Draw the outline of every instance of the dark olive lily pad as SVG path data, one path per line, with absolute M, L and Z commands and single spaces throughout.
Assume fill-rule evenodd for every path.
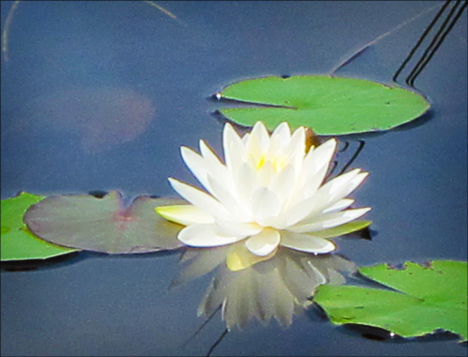
M 182 226 L 166 221 L 154 212 L 155 207 L 163 205 L 181 203 L 181 199 L 159 198 L 152 198 L 148 196 L 139 196 L 129 206 L 125 208 L 122 197 L 117 191 L 112 191 L 102 198 L 98 198 L 91 195 L 74 195 L 52 196 L 30 207 L 24 216 L 24 221 L 30 230 L 42 239 L 56 244 L 79 249 L 115 254 L 144 253 L 177 248 L 182 245 L 176 238 L 178 232 Z
M 449 331 L 460 335 L 463 342 L 468 339 L 467 321 L 467 263 L 459 261 L 442 261 L 432 261 L 429 267 L 409 262 L 405 263 L 404 269 L 395 269 L 383 264 L 377 266 L 360 268 L 359 272 L 368 278 L 398 291 L 365 288 L 356 286 L 320 286 L 313 300 L 324 309 L 334 324 L 346 324 L 351 323 L 378 327 L 392 332 L 404 337 L 412 337 L 425 335 L 441 329 Z
M 9 199 L 1 200 L 1 261 L 7 261 L 45 259 L 73 252 L 76 250 L 55 245 L 45 241 L 35 236 L 29 230 L 23 222 L 23 215 L 30 206 L 42 200 L 46 196 L 38 196 L 26 192 L 22 192 L 17 196 Z
M 273 130 L 279 123 L 286 121 L 294 128 L 301 126 L 310 127 L 317 135 L 338 135 L 387 130 L 408 122 L 419 117 L 429 109 L 430 105 L 422 95 L 394 84 L 386 85 L 363 79 L 314 75 L 305 75 L 286 78 L 274 77 L 259 78 L 246 80 L 231 84 L 215 96 L 219 99 L 223 98 L 246 103 L 249 107 L 228 108 L 219 110 L 224 116 L 238 124 L 246 126 L 253 126 L 255 122 L 260 121 L 264 122 L 268 129 Z

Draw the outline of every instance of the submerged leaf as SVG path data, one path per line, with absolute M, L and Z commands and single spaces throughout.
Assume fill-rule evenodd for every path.
M 424 335 L 442 329 L 461 335 L 464 341 L 468 339 L 467 324 L 467 263 L 458 261 L 433 261 L 428 268 L 408 261 L 402 269 L 394 269 L 385 264 L 372 267 L 364 267 L 359 269 L 360 273 L 367 277 L 398 291 L 398 292 L 379 289 L 372 289 L 354 286 L 320 286 L 313 300 L 324 309 L 333 323 L 338 324 L 352 323 L 368 325 L 385 329 L 404 337 L 411 337 Z
M 121 195 L 116 191 L 112 191 L 100 199 L 90 195 L 77 195 L 49 197 L 29 208 L 24 217 L 25 222 L 31 231 L 43 239 L 51 242 L 69 247 L 113 254 L 143 253 L 177 248 L 182 245 L 176 238 L 178 231 L 183 227 L 165 220 L 154 213 L 154 208 L 161 205 L 177 203 L 182 200 L 166 198 L 152 198 L 148 196 L 138 196 L 129 207 L 125 207 Z
M 145 132 L 155 117 L 155 108 L 152 100 L 145 95 L 128 88 L 114 87 L 79 87 L 62 88 L 58 91 L 42 94 L 24 105 L 22 119 L 15 123 L 12 129 L 20 133 L 29 133 L 34 134 L 46 132 L 48 136 L 69 133 L 71 137 L 78 137 L 81 143 L 81 148 L 84 152 L 93 153 L 109 150 L 135 140 Z
M 45 198 L 44 196 L 38 196 L 25 192 L 21 192 L 18 196 L 5 200 L 1 200 L 1 261 L 8 261 L 21 260 L 42 259 L 51 258 L 57 256 L 73 252 L 76 250 L 55 245 L 38 238 L 32 234 L 23 222 L 23 216 L 29 206 L 38 202 Z
M 425 98 L 421 95 L 393 84 L 389 86 L 367 80 L 350 78 L 314 75 L 287 77 L 286 78 L 274 77 L 251 79 L 231 84 L 218 94 L 217 97 L 254 104 L 261 104 L 244 108 L 237 108 L 220 109 L 221 113 L 229 119 L 241 125 L 251 126 L 258 121 L 263 121 L 269 130 L 273 130 L 280 122 L 287 121 L 293 128 L 304 126 L 312 128 L 317 135 L 340 135 L 373 131 L 387 130 L 408 122 L 419 117 L 429 109 L 430 105 Z

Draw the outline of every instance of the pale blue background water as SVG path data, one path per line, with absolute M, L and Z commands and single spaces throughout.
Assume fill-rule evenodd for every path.
M 222 125 L 209 114 L 222 104 L 206 99 L 231 82 L 258 76 L 326 73 L 347 54 L 433 5 L 437 2 L 162 2 L 157 3 L 177 16 L 177 21 L 144 2 L 20 2 L 10 29 L 8 63 L 2 62 L 1 117 L 1 194 L 3 200 L 23 190 L 37 194 L 83 193 L 92 190 L 120 189 L 130 197 L 141 194 L 173 195 L 166 179 L 170 175 L 194 183 L 179 156 L 180 145 L 195 147 L 202 137 L 219 152 Z M 202 322 L 195 312 L 210 277 L 205 277 L 179 289 L 168 291 L 169 283 L 177 268 L 177 254 L 127 257 L 92 256 L 29 272 L 1 272 L 1 354 L 11 355 L 205 355 L 224 328 L 218 315 L 185 349 L 180 347 Z M 355 195 L 360 206 L 373 206 L 368 216 L 375 222 L 373 227 L 378 233 L 372 241 L 340 240 L 340 252 L 360 265 L 436 259 L 467 260 L 467 42 L 466 11 L 415 84 L 430 99 L 433 106 L 430 120 L 381 135 L 366 138 L 366 147 L 353 165 L 371 172 L 369 179 Z M 289 329 L 281 330 L 274 321 L 268 327 L 252 326 L 244 332 L 232 331 L 216 349 L 213 355 L 333 355 L 385 356 L 396 355 L 467 355 L 466 347 L 449 338 L 431 338 L 418 342 L 375 342 L 307 315 L 297 318 Z M 72 107 L 70 88 L 101 90 L 120 88 L 134 101 L 133 91 L 146 98 L 156 110 L 153 119 L 136 139 L 122 143 L 134 126 L 118 132 L 92 136 L 89 130 L 81 133 L 75 124 L 85 109 Z M 432 17 L 435 11 L 388 37 L 338 74 L 388 81 Z M 2 29 L 13 2 L 1 2 Z M 53 115 L 43 110 L 53 104 Z

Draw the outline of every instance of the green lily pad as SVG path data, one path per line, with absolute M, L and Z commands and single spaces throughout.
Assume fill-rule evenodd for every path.
M 366 288 L 355 286 L 338 286 L 324 285 L 319 287 L 314 299 L 325 311 L 333 323 L 338 325 L 352 323 L 372 326 L 382 328 L 404 337 L 412 337 L 425 335 L 440 329 L 446 330 L 461 335 L 464 342 L 468 339 L 467 324 L 467 263 L 458 261 L 434 261 L 428 267 L 409 262 L 405 263 L 403 269 L 395 269 L 385 264 L 369 267 L 360 268 L 359 272 L 368 278 L 398 291 Z
M 38 259 L 46 259 L 76 251 L 76 250 L 63 247 L 44 241 L 32 234 L 23 222 L 23 216 L 29 206 L 38 202 L 45 198 L 44 196 L 39 196 L 24 192 L 17 196 L 9 199 L 1 200 L 1 261 L 25 260 Z
M 258 105 L 245 108 L 237 108 L 218 109 L 224 116 L 240 125 L 251 126 L 258 121 L 263 121 L 269 130 L 273 130 L 279 123 L 286 121 L 294 128 L 301 126 L 311 127 L 317 135 L 338 135 L 387 130 L 408 122 L 419 117 L 429 109 L 430 105 L 423 96 L 395 84 L 386 85 L 368 80 L 350 78 L 313 75 L 284 78 L 274 77 L 251 79 L 231 84 L 215 96 L 220 99 L 224 98 Z

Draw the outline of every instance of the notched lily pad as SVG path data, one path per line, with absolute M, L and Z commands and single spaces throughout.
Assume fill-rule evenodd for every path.
M 333 323 L 338 325 L 348 323 L 367 325 L 382 328 L 404 337 L 412 337 L 425 335 L 441 329 L 458 334 L 462 337 L 462 341 L 466 341 L 468 337 L 467 326 L 467 263 L 458 261 L 433 261 L 428 267 L 409 262 L 405 263 L 402 269 L 396 269 L 384 264 L 372 267 L 364 267 L 359 269 L 360 273 L 370 279 L 387 286 L 398 291 L 365 288 L 356 286 L 320 286 L 313 300 L 324 309 Z
M 231 84 L 217 94 L 216 98 L 234 100 L 255 105 L 247 108 L 237 108 L 218 109 L 224 116 L 238 124 L 251 127 L 256 121 L 263 121 L 269 130 L 273 130 L 279 123 L 286 121 L 294 128 L 301 126 L 311 127 L 317 135 L 341 135 L 366 132 L 387 130 L 408 122 L 419 117 L 429 109 L 430 105 L 424 96 L 394 84 L 388 86 L 368 80 L 351 78 L 314 75 L 305 75 L 286 78 L 274 77 L 251 79 Z
M 100 199 L 91 195 L 68 195 L 48 197 L 42 201 L 30 207 L 24 217 L 24 221 L 33 233 L 47 241 L 65 246 L 86 250 L 115 254 L 145 253 L 168 249 L 175 249 L 182 245 L 176 238 L 178 231 L 183 227 L 167 221 L 160 217 L 154 212 L 154 208 L 161 205 L 180 203 L 180 199 L 160 198 L 152 198 L 148 196 L 139 196 L 129 206 L 125 208 L 122 197 L 117 191 L 112 191 Z
M 29 207 L 45 198 L 45 196 L 38 196 L 26 192 L 22 192 L 17 196 L 9 199 L 1 200 L 1 261 L 7 261 L 45 259 L 73 252 L 76 250 L 55 245 L 38 238 L 32 233 L 29 230 L 23 222 L 23 215 Z

